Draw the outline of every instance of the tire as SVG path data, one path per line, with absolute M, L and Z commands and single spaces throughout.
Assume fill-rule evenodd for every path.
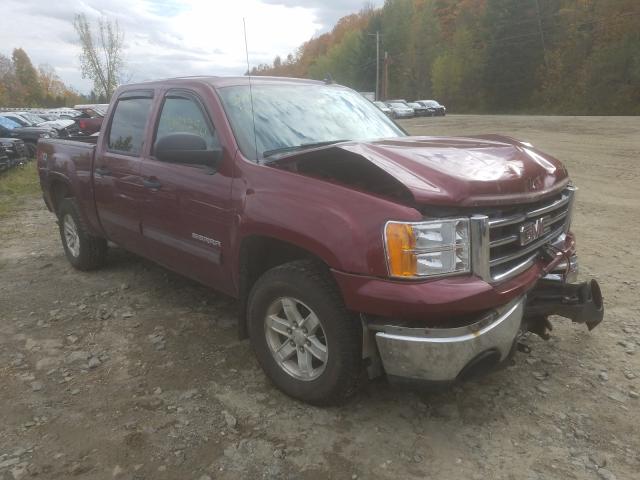
M 272 382 L 287 395 L 314 405 L 340 405 L 357 392 L 364 378 L 362 358 L 362 330 L 358 321 L 346 310 L 340 294 L 327 269 L 312 261 L 302 260 L 285 264 L 271 269 L 261 276 L 253 287 L 248 298 L 247 317 L 250 341 L 259 363 Z M 287 329 L 293 323 L 288 319 L 293 305 L 301 324 L 309 326 L 308 333 L 304 327 Z M 277 362 L 275 355 L 288 358 Z M 284 312 L 287 304 L 289 313 Z M 275 328 L 279 329 L 282 333 L 275 332 Z
M 58 209 L 58 221 L 60 234 L 66 257 L 73 267 L 79 270 L 85 271 L 100 268 L 106 262 L 107 248 L 107 243 L 105 239 L 90 235 L 87 228 L 79 214 L 79 208 L 76 200 L 72 198 L 64 198 L 61 202 Z

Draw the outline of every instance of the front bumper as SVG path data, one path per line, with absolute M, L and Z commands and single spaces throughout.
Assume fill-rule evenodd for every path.
M 473 324 L 463 327 L 444 329 L 412 328 L 385 326 L 375 334 L 376 344 L 386 373 L 391 379 L 395 377 L 439 383 L 448 383 L 473 373 L 479 369 L 487 370 L 505 360 L 511 351 L 520 330 L 524 311 L 525 297 L 520 297 L 505 306 L 489 313 Z
M 501 306 L 483 314 L 471 323 L 453 328 L 410 327 L 373 322 L 366 323 L 366 333 L 374 338 L 381 366 L 391 381 L 417 381 L 430 387 L 446 385 L 491 371 L 509 357 L 522 333 L 528 330 L 548 340 L 551 327 L 549 316 L 558 315 L 586 325 L 590 331 L 601 322 L 604 316 L 604 306 L 599 286 L 595 280 L 581 284 L 569 283 L 577 274 L 577 259 L 574 255 L 566 265 L 560 265 L 550 273 L 536 282 L 531 290 Z

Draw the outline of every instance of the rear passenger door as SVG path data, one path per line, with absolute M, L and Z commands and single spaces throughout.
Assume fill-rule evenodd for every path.
M 231 285 L 222 268 L 223 253 L 230 242 L 232 158 L 219 140 L 212 119 L 199 95 L 194 91 L 178 89 L 166 92 L 157 113 L 156 128 L 150 155 L 142 160 L 141 173 L 146 189 L 142 205 L 142 229 L 146 247 L 146 255 L 176 271 L 223 291 Z M 192 133 L 204 138 L 208 150 L 222 150 L 222 155 L 217 167 L 160 161 L 154 156 L 154 147 L 162 137 L 177 133 Z
M 109 126 L 96 152 L 93 169 L 95 202 L 100 222 L 109 239 L 129 250 L 140 253 L 142 246 L 142 237 L 140 228 L 141 218 L 139 203 L 144 190 L 140 170 L 140 159 L 145 147 L 144 143 L 152 104 L 153 91 L 125 91 L 116 100 Z

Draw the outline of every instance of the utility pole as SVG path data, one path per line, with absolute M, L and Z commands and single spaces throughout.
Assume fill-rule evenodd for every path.
M 386 100 L 388 97 L 388 66 L 390 61 L 387 50 L 386 52 L 385 50 L 384 57 L 384 85 L 383 96 Z
M 543 51 L 545 65 L 548 69 L 548 65 L 546 47 L 544 35 L 542 27 L 541 14 L 539 2 L 539 0 L 535 0 L 537 15 L 539 33 L 541 40 Z
M 380 96 L 379 83 L 380 78 L 379 67 L 379 58 L 380 58 L 379 54 L 380 32 L 378 31 L 374 34 L 367 34 L 370 36 L 376 36 L 376 75 L 375 96 L 375 100 L 379 100 Z

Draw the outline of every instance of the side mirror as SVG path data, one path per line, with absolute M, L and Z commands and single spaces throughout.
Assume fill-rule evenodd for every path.
M 198 135 L 189 133 L 176 133 L 164 136 L 157 140 L 154 149 L 155 157 L 159 160 L 165 162 L 186 164 L 203 165 L 216 168 L 222 156 L 222 152 L 221 148 L 209 150 L 207 148 L 206 141 Z

